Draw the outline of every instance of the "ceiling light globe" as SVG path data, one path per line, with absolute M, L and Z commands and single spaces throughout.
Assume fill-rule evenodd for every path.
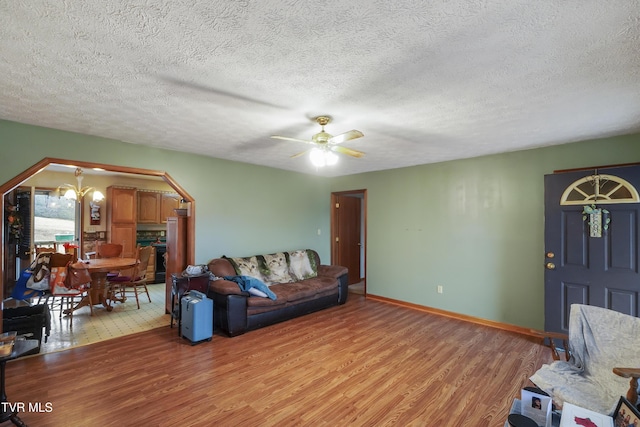
M 325 157 L 323 151 L 317 148 L 313 148 L 310 153 L 310 159 L 313 165 L 317 167 L 321 167 L 325 166 L 326 162 Z
M 77 199 L 77 195 L 75 190 L 73 189 L 68 189 L 64 194 L 64 198 L 69 199 L 75 200 Z
M 330 151 L 327 151 L 325 155 L 326 164 L 329 166 L 331 166 L 337 164 L 338 160 L 338 156 L 334 153 Z
M 93 201 L 96 202 L 101 201 L 106 197 L 100 191 L 96 190 L 93 193 Z

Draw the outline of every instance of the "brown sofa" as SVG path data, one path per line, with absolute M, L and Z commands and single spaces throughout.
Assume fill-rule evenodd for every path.
M 230 336 L 236 336 L 252 330 L 316 311 L 325 308 L 345 303 L 348 292 L 347 271 L 345 267 L 334 265 L 322 265 L 316 250 L 305 250 L 312 265 L 316 266 L 317 274 L 309 274 L 314 277 L 300 279 L 287 283 L 274 283 L 269 286 L 269 290 L 275 294 L 276 300 L 254 295 L 241 289 L 237 282 L 222 279 L 210 281 L 208 297 L 214 300 L 214 326 L 220 329 Z M 224 257 L 211 260 L 208 265 L 209 271 L 219 278 L 243 276 L 248 272 L 238 267 L 238 258 L 228 258 Z M 239 259 L 256 259 L 263 264 L 276 253 Z M 289 254 L 298 253 L 303 251 L 294 251 L 278 254 L 287 254 L 287 264 L 289 260 Z M 258 271 L 257 276 L 264 279 Z

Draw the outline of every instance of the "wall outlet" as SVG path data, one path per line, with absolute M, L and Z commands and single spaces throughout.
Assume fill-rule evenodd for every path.
M 438 285 L 437 288 L 437 293 L 442 294 L 443 292 L 443 287 L 442 285 Z
M 319 229 L 321 228 L 317 229 L 317 235 L 319 235 L 320 237 L 321 233 L 321 229 Z

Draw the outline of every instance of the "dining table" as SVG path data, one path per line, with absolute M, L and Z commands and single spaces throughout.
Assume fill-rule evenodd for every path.
M 107 278 L 107 273 L 117 271 L 127 270 L 133 268 L 137 262 L 137 258 L 129 258 L 117 257 L 115 258 L 101 258 L 86 260 L 83 261 L 87 268 L 91 276 L 91 285 L 89 290 L 91 297 L 85 296 L 73 309 L 74 311 L 84 306 L 88 306 L 90 300 L 93 305 L 102 304 L 108 311 L 112 311 L 112 306 L 106 301 L 115 297 L 109 295 L 109 288 Z

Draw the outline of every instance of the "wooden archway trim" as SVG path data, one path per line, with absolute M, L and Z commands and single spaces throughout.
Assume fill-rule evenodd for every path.
M 191 203 L 191 215 L 187 221 L 187 260 L 188 264 L 194 264 L 195 254 L 195 199 L 167 173 L 163 171 L 106 164 L 92 162 L 46 157 L 0 186 L 0 192 L 4 201 L 4 196 L 10 191 L 17 187 L 33 175 L 39 172 L 51 164 L 56 164 L 74 166 L 84 168 L 99 168 L 111 172 L 132 174 L 136 175 L 160 177 L 179 194 L 182 198 Z M 0 286 L 0 301 L 4 301 L 4 271 L 5 247 L 4 243 L 6 238 L 4 224 L 0 229 L 0 235 L 2 242 L 0 246 Z M 5 211 L 3 207 L 0 216 L 3 225 L 5 221 Z

